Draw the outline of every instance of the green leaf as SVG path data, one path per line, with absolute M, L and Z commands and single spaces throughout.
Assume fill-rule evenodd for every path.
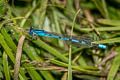
M 5 52 L 3 54 L 3 65 L 5 77 L 6 80 L 12 80 L 10 78 L 10 74 L 8 64 L 7 56 Z
M 5 40 L 10 48 L 15 52 L 16 52 L 16 45 L 15 44 L 9 35 L 6 31 L 4 27 L 1 29 L 2 36 L 3 35 Z
M 118 38 L 106 39 L 107 40 L 96 41 L 93 43 L 111 43 L 120 42 L 120 38 L 118 36 Z
M 38 57 L 36 53 L 37 52 L 35 52 L 31 50 L 35 48 L 30 47 L 26 42 L 24 45 L 24 48 L 23 48 L 26 53 L 30 58 L 31 60 L 36 61 L 34 60 L 41 62 Z M 53 76 L 48 72 L 50 71 L 41 71 L 39 72 L 43 75 L 41 76 L 45 76 L 43 77 L 47 80 L 54 80 Z M 37 74 L 36 72 L 32 70 L 33 72 Z M 29 74 L 32 76 L 30 72 Z M 35 75 L 34 75 L 34 76 L 38 77 Z M 26 68 L 26 65 L 25 66 Z M 31 70 L 30 71 L 31 73 Z M 40 76 L 40 75 L 39 74 L 39 76 Z
M 44 80 L 42 78 L 37 71 L 31 69 L 27 69 L 27 71 L 32 79 L 33 80 Z M 34 67 L 30 64 L 24 64 L 24 65 L 26 68 L 29 67 Z
M 115 77 L 119 69 L 120 65 L 120 47 L 119 47 L 116 49 L 118 54 L 114 59 L 112 63 L 111 69 L 110 70 L 108 74 L 107 80 L 114 80 Z
M 8 55 L 12 61 L 14 63 L 15 63 L 15 59 L 11 50 L 8 46 L 4 39 L 4 38 L 0 32 L 0 41 L 1 39 L 0 44 L 1 44 L 5 51 Z
M 99 23 L 108 25 L 115 26 L 120 26 L 120 20 L 116 20 L 104 19 L 99 19 L 98 21 Z
M 38 46 L 41 47 L 46 50 L 50 53 L 55 56 L 61 60 L 65 62 L 68 62 L 68 58 L 67 58 L 57 51 L 53 48 L 48 45 L 42 41 L 40 40 L 34 40 L 33 43 L 34 43 Z

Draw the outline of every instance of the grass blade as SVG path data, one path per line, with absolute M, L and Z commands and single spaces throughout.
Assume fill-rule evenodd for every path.
M 15 59 L 12 53 L 10 48 L 8 46 L 4 39 L 4 38 L 0 32 L 0 41 L 1 39 L 0 43 L 4 49 L 5 51 L 8 55 L 13 63 L 15 63 Z
M 10 74 L 8 64 L 7 56 L 5 52 L 3 54 L 3 64 L 5 77 L 6 80 L 12 80 L 10 78 Z
M 68 80 L 72 80 L 72 64 L 71 66 L 72 62 L 72 49 L 70 44 L 69 55 L 69 60 L 68 73 Z M 71 35 L 72 35 L 75 24 L 75 21 L 77 16 L 80 11 L 80 8 L 75 15 L 73 22 L 73 23 L 71 31 Z M 71 37 L 72 39 L 72 36 Z
M 53 55 L 60 59 L 61 60 L 65 62 L 68 62 L 68 58 L 67 58 L 57 51 L 42 41 L 40 40 L 34 40 L 33 43 L 34 43 L 38 46 L 41 47 L 49 52 Z
M 4 27 L 1 29 L 1 32 L 4 37 L 4 38 L 6 41 L 9 47 L 15 52 L 16 52 L 16 46 L 12 39 L 11 38 L 6 31 Z
M 118 54 L 114 59 L 112 63 L 111 69 L 110 70 L 108 74 L 107 80 L 114 80 L 115 77 L 118 70 L 120 66 L 120 61 L 119 63 L 120 59 L 120 47 L 116 49 L 118 53 Z

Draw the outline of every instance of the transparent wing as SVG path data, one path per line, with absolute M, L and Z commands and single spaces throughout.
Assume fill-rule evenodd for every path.
M 92 38 L 91 38 L 88 36 L 76 37 L 78 36 L 72 36 L 72 38 L 71 40 L 71 35 L 65 34 L 60 34 L 56 33 L 46 32 L 48 34 L 56 35 L 57 36 L 65 38 L 69 38 L 69 40 L 66 40 L 67 43 L 72 44 L 79 47 L 91 47 L 91 42 L 93 41 Z M 74 42 L 73 43 L 72 39 L 76 40 L 80 41 L 78 42 Z M 87 44 L 82 44 L 82 42 L 83 41 Z

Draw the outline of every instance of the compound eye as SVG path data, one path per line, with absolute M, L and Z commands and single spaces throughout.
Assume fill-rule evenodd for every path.
M 32 26 L 32 30 L 34 27 L 35 26 Z

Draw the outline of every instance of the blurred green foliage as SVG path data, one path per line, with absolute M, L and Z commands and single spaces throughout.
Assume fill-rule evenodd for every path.
M 98 80 L 102 79 L 109 80 L 120 80 L 119 72 L 120 50 L 120 13 L 120 0 L 0 0 L 0 79 L 2 80 L 6 79 L 7 80 L 14 80 L 14 73 L 15 57 L 17 50 L 18 42 L 21 36 L 25 34 L 25 39 L 21 55 L 22 55 L 21 59 L 21 63 L 19 69 L 19 80 L 26 80 L 30 79 L 35 80 L 66 80 L 67 76 L 68 66 L 69 44 L 61 40 L 56 39 L 52 38 L 40 37 L 31 37 L 28 33 L 30 26 L 34 26 L 36 28 L 43 29 L 47 31 L 62 34 L 70 34 L 71 29 L 73 24 L 73 20 L 78 10 L 81 12 L 77 16 L 73 32 L 73 35 L 78 36 L 82 36 L 87 35 L 93 38 L 94 43 L 106 44 L 108 48 L 105 50 L 100 49 L 95 47 L 91 48 L 80 47 L 72 46 L 72 73 L 72 80 Z

